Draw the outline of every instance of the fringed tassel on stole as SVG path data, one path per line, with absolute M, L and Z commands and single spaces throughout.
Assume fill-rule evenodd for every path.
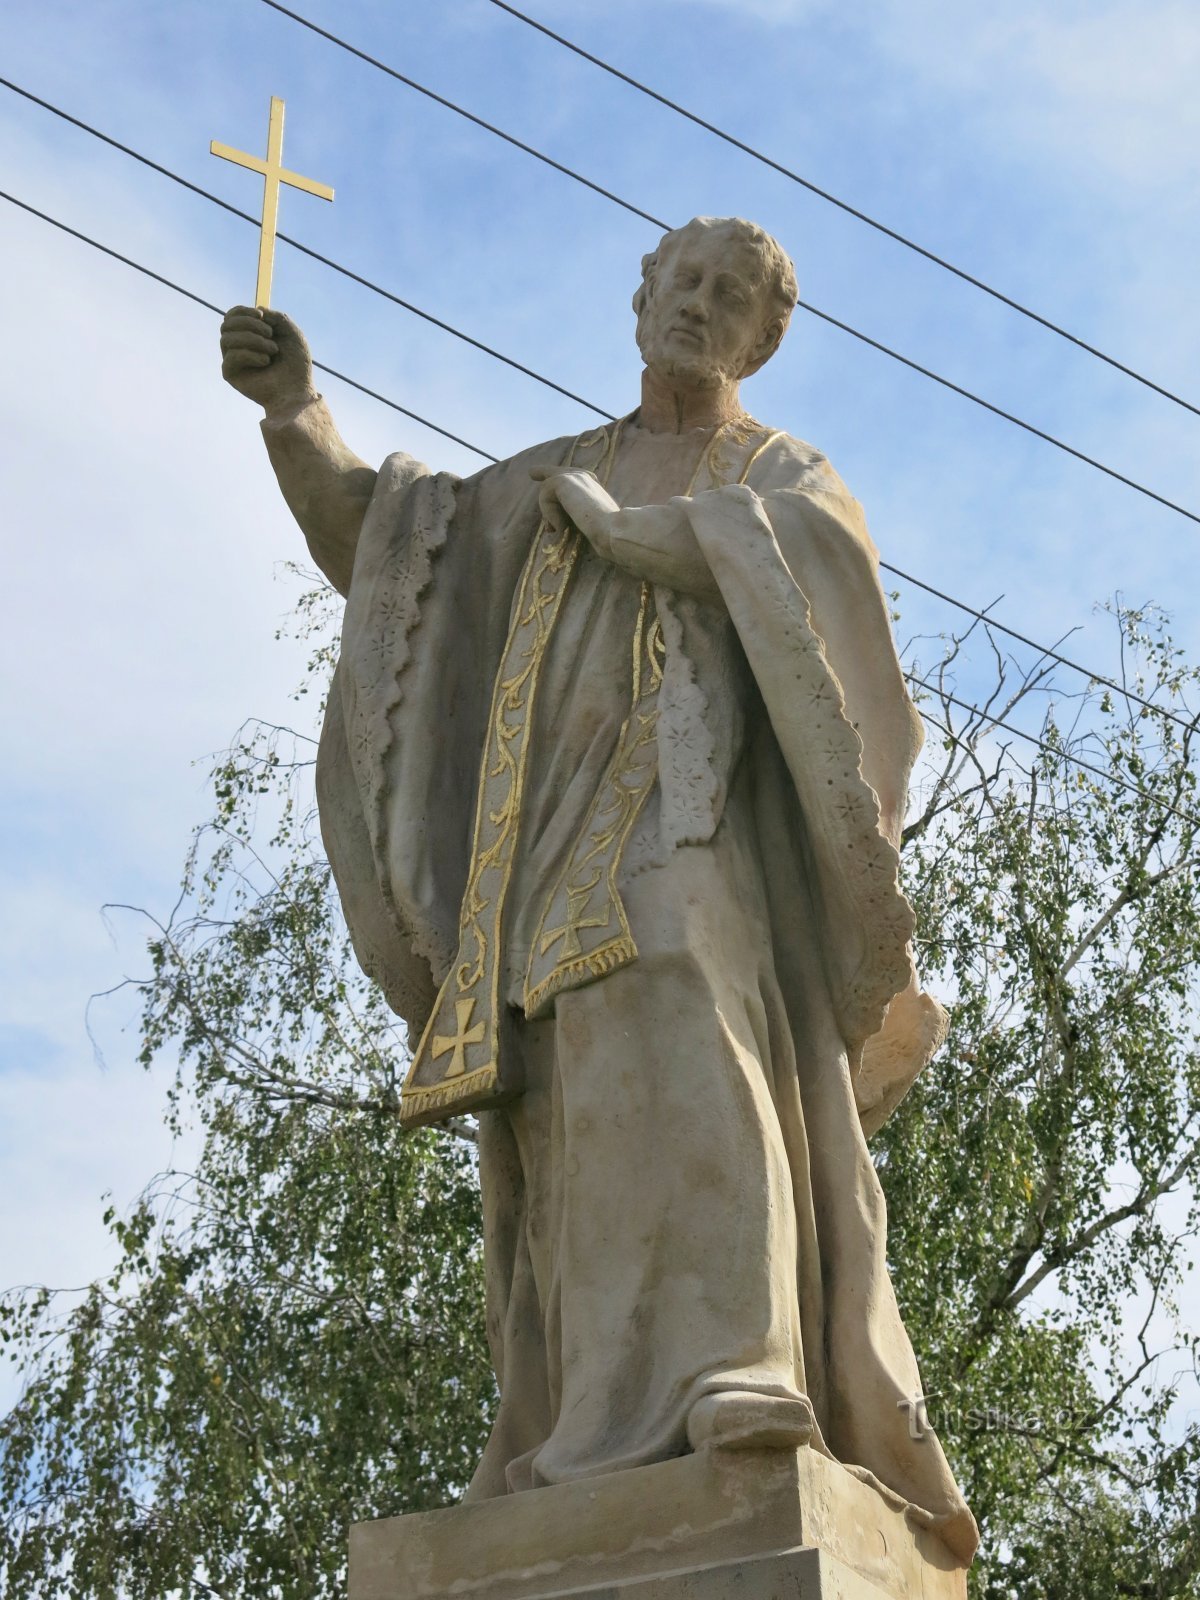
M 573 987 L 601 977 L 637 959 L 637 947 L 632 937 L 620 939 L 593 953 L 586 953 L 571 960 L 559 963 L 551 974 L 525 995 L 526 1016 L 536 1016 L 543 1012 L 549 1000 L 568 987 Z

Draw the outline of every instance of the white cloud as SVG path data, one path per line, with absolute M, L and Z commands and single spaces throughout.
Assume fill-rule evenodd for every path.
M 9 1068 L 0 1073 L 0 1158 L 4 1166 L 4 1212 L 6 1223 L 2 1288 L 25 1283 L 45 1283 L 55 1287 L 72 1288 L 88 1283 L 115 1250 L 102 1221 L 102 1196 L 109 1192 L 120 1209 L 128 1206 L 155 1173 L 192 1156 L 192 1145 L 174 1142 L 162 1125 L 163 1078 L 125 1061 L 103 1070 L 78 1071 L 74 1062 L 30 1071 Z
M 848 7 L 839 0 L 675 0 L 679 7 L 733 9 L 773 28 L 802 30 L 819 22 L 842 32 L 848 49 L 881 49 L 905 70 L 900 91 L 911 97 L 924 87 L 969 102 L 971 115 L 987 120 L 1009 144 L 1075 170 L 1078 182 L 1103 185 L 1113 182 L 1166 189 L 1194 176 L 1200 163 L 1200 99 L 1193 90 L 1200 73 L 1200 10 L 1181 0 L 1107 0 L 1095 5 L 1076 0 L 1014 0 L 1008 5 L 959 4 L 949 0 L 866 0 Z
M 1175 3 L 1052 4 L 1043 2 L 997 8 L 945 5 L 885 8 L 884 32 L 890 49 L 921 79 L 972 99 L 980 114 L 1021 147 L 1073 168 L 1079 182 L 1104 188 L 1114 183 L 1172 192 L 1195 173 L 1200 159 L 1200 105 L 1193 91 L 1200 69 L 1200 14 L 1194 6 Z
M 304 549 L 265 472 L 253 414 L 220 385 L 215 319 L 7 206 L 0 210 L 0 252 L 6 271 L 6 378 L 0 397 L 0 435 L 5 441 L 6 578 L 0 615 L 0 676 L 10 686 L 0 716 L 6 773 L 0 807 L 5 847 L 0 854 L 0 1211 L 0 1287 L 24 1281 L 76 1284 L 103 1270 L 112 1250 L 100 1220 L 104 1190 L 125 1206 L 171 1157 L 171 1141 L 161 1122 L 166 1073 L 136 1067 L 136 1003 L 128 993 L 96 1011 L 107 1065 L 98 1062 L 85 1020 L 89 997 L 144 969 L 144 928 L 128 917 L 106 925 L 101 904 L 124 899 L 162 913 L 173 901 L 190 828 L 205 815 L 204 756 L 225 744 L 248 711 L 284 717 L 302 654 L 274 644 L 273 630 L 290 592 L 274 580 L 279 561 Z M 136 241 L 135 252 L 187 284 L 220 280 L 210 260 L 135 190 L 112 184 L 85 189 L 44 154 L 28 148 L 21 189 L 45 207 L 109 240 Z

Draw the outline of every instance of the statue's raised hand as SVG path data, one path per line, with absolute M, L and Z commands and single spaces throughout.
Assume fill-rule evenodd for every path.
M 222 375 L 240 393 L 262 405 L 269 416 L 299 405 L 315 394 L 311 357 L 305 337 L 293 321 L 281 312 L 238 305 L 227 312 L 221 326 Z

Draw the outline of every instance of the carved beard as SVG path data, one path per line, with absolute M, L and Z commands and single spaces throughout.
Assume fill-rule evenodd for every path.
M 670 382 L 693 391 L 717 389 L 724 385 L 739 382 L 743 372 L 731 370 L 707 352 L 693 357 L 668 357 L 661 354 L 651 304 L 645 303 L 638 315 L 635 338 L 645 366 Z
M 703 361 L 691 362 L 676 360 L 660 360 L 655 362 L 647 360 L 646 364 L 670 381 L 688 389 L 697 390 L 717 389 L 721 387 L 727 376 L 721 369 Z

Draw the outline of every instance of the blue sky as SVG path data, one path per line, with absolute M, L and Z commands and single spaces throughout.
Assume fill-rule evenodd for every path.
M 122 997 L 92 1009 L 102 1066 L 84 1025 L 88 996 L 141 969 L 142 928 L 129 914 L 100 915 L 106 901 L 169 909 L 191 826 L 206 814 L 206 762 L 249 714 L 285 721 L 302 649 L 273 638 L 295 592 L 280 566 L 304 547 L 272 485 L 251 407 L 221 384 L 212 316 L 0 202 L 6 381 L 0 394 L 0 491 L 7 560 L 1 640 L 7 780 L 0 796 L 0 1215 L 22 1218 L 0 1241 L 0 1281 L 80 1282 L 105 1264 L 99 1193 L 127 1202 L 171 1152 L 157 1118 L 167 1079 L 137 1069 L 133 1003 Z M 942 0 L 610 0 L 606 5 L 527 0 L 548 23 L 1191 399 L 1199 399 L 1200 10 L 1165 0 L 1013 0 L 1003 8 Z M 0 20 L 4 74 L 248 210 L 258 206 L 257 180 L 207 155 L 210 138 L 260 150 L 270 94 L 287 100 L 287 164 L 337 187 L 334 206 L 285 192 L 283 229 L 616 412 L 635 404 L 638 368 L 629 300 L 656 230 L 338 51 L 256 0 L 13 0 Z M 767 225 L 796 257 L 803 297 L 1187 505 L 1200 508 L 1199 422 L 562 51 L 484 1 L 295 0 L 295 8 L 661 217 L 740 213 Z M 1112 669 L 1112 630 L 1091 608 L 1114 592 L 1167 604 L 1193 657 L 1200 651 L 1193 554 L 1200 529 L 799 313 L 780 355 L 744 394 L 755 414 L 823 447 L 862 501 L 884 557 L 980 604 L 1040 638 L 1078 626 L 1074 654 Z M 591 414 L 280 246 L 274 300 L 305 327 L 317 356 L 498 454 L 585 426 Z M 256 246 L 252 229 L 0 89 L 3 187 L 224 305 L 252 297 Z M 369 461 L 400 445 L 438 466 L 473 471 L 469 454 L 330 380 L 326 390 L 347 439 Z M 902 597 L 903 633 L 954 627 L 955 615 L 915 592 Z

